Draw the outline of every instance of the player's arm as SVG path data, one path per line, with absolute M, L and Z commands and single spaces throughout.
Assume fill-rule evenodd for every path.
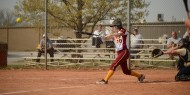
M 113 39 L 114 37 L 112 34 L 111 35 L 103 36 L 103 39 L 106 40 Z
M 112 36 L 117 36 L 115 37 L 123 36 L 125 33 L 121 31 L 120 31 L 117 33 L 112 34 Z
M 120 31 L 116 33 L 114 33 L 104 37 L 106 39 L 104 40 L 113 39 L 115 35 L 117 37 L 125 35 L 125 33 L 121 31 Z
M 133 32 L 127 31 L 129 34 L 135 35 Z
M 181 55 L 181 56 L 185 55 L 186 51 L 186 49 L 171 49 L 173 48 L 169 49 L 163 53 L 166 54 L 167 54 L 175 56 Z
M 190 28 L 190 19 L 186 19 L 188 20 L 185 20 L 185 26 L 188 28 Z
M 111 35 L 118 37 L 125 35 L 126 32 L 128 32 L 124 29 L 120 29 L 117 33 L 116 31 L 114 34 Z

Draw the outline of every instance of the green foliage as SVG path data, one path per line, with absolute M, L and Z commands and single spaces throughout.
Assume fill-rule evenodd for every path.
M 127 6 L 128 0 L 60 0 L 58 3 L 58 0 L 48 0 L 48 11 L 49 17 L 48 15 L 48 20 L 51 25 L 57 25 L 66 26 L 74 29 L 80 32 L 81 31 L 86 28 L 87 24 L 91 24 L 92 26 L 92 30 L 90 31 L 93 31 L 94 26 L 100 21 L 106 19 L 120 18 L 123 21 L 127 21 Z M 31 23 L 31 25 L 43 25 L 45 12 L 45 1 L 43 0 L 21 0 L 15 7 L 15 13 L 16 15 L 20 15 L 26 21 Z M 131 1 L 132 13 L 132 17 L 131 21 L 136 22 L 140 22 L 141 19 L 148 15 L 148 11 L 146 9 L 149 5 L 149 3 L 146 3 L 145 0 L 129 0 Z

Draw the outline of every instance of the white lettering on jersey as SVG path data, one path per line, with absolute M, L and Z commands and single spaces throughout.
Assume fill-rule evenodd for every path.
M 123 40 L 122 36 L 117 37 L 115 36 L 114 35 L 114 40 L 116 51 L 119 51 L 123 49 Z

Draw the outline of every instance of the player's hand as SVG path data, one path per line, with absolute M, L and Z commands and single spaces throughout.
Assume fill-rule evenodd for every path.
M 186 67 L 190 66 L 190 62 L 186 63 L 183 65 Z
M 107 35 L 102 38 L 105 40 L 107 40 L 112 38 L 112 35 Z

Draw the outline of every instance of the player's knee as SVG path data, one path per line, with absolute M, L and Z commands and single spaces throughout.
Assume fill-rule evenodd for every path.
M 131 71 L 129 70 L 124 71 L 122 72 L 127 75 L 131 75 Z
M 118 66 L 111 66 L 110 69 L 111 70 L 115 71 L 117 67 Z

